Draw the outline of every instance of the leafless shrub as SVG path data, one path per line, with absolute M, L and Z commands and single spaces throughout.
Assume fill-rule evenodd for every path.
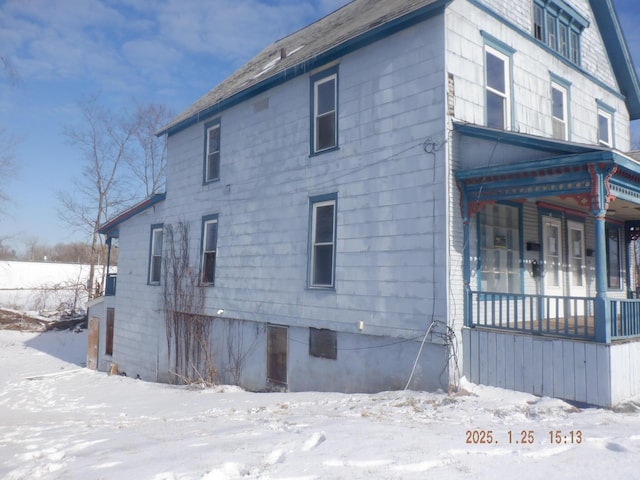
M 210 338 L 213 325 L 213 319 L 204 315 L 204 291 L 199 282 L 197 269 L 192 268 L 190 261 L 189 227 L 187 223 L 181 221 L 176 226 L 170 225 L 165 226 L 164 238 L 165 250 L 163 270 L 164 306 L 166 331 L 169 363 L 173 362 L 172 371 L 175 383 L 214 385 L 217 373 L 212 356 Z

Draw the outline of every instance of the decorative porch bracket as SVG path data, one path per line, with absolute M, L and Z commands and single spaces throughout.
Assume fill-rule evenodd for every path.
M 611 314 L 608 303 L 607 290 L 606 242 L 605 217 L 610 204 L 615 198 L 611 193 L 609 182 L 610 178 L 615 174 L 617 167 L 612 163 L 590 163 L 588 167 L 592 181 L 591 202 L 591 208 L 594 218 L 595 240 L 595 257 L 596 291 L 594 319 L 595 336 L 596 342 L 611 343 Z

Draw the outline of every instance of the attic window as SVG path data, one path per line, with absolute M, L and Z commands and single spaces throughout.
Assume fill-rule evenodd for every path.
M 588 25 L 588 21 L 579 13 L 563 0 L 533 0 L 533 34 L 535 38 L 569 61 L 577 65 L 580 65 L 580 37 L 582 32 Z

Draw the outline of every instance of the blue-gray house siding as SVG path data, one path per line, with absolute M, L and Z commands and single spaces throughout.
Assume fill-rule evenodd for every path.
M 523 246 L 540 238 L 542 211 L 570 212 L 569 201 L 585 201 L 584 191 L 570 191 L 567 198 L 536 191 L 534 198 L 503 194 L 489 181 L 490 193 L 475 188 L 484 182 L 483 169 L 499 174 L 559 157 L 567 164 L 571 155 L 583 155 L 582 173 L 599 168 L 590 158 L 606 158 L 613 149 L 629 149 L 629 120 L 639 117 L 640 91 L 610 0 L 549 0 L 544 8 L 564 7 L 580 40 L 578 58 L 536 35 L 533 17 L 535 0 L 408 0 L 401 2 L 356 0 L 329 16 L 273 44 L 178 116 L 160 132 L 168 135 L 167 197 L 117 218 L 101 230 L 119 238 L 118 294 L 109 300 L 116 310 L 113 356 L 104 356 L 102 368 L 112 361 L 146 379 L 173 380 L 161 287 L 147 285 L 150 226 L 186 224 L 189 231 L 191 264 L 198 275 L 203 261 L 203 219 L 216 218 L 215 281 L 206 286 L 203 306 L 197 313 L 211 321 L 210 350 L 219 380 L 257 389 L 271 388 L 274 382 L 292 390 L 375 391 L 392 388 L 444 389 L 456 383 L 462 371 L 476 381 L 495 384 L 497 378 L 514 378 L 506 387 L 529 390 L 534 383 L 515 381 L 513 370 L 496 372 L 506 363 L 492 350 L 493 372 L 486 370 L 486 340 L 470 319 L 469 299 L 486 299 L 470 279 L 473 265 L 482 265 L 478 220 L 486 205 L 510 205 L 518 211 L 518 252 L 513 274 L 522 295 L 531 295 L 537 284 L 528 274 L 533 257 Z M 584 222 L 584 240 L 602 262 L 601 218 Z M 598 115 L 605 104 L 610 120 L 611 145 L 599 146 Z M 566 129 L 561 140 L 551 138 L 559 131 L 553 89 L 560 91 Z M 604 405 L 623 390 L 610 384 L 606 391 L 584 394 Z M 219 176 L 207 175 L 207 153 L 219 154 Z M 315 252 L 329 260 L 318 281 L 314 275 Z M 611 157 L 632 176 L 637 168 L 618 152 Z M 331 90 L 321 107 L 314 98 L 323 79 Z M 219 143 L 210 149 L 207 128 L 219 125 Z M 536 378 L 563 366 L 547 360 L 543 371 L 530 372 Z M 499 67 L 500 82 L 487 73 L 489 60 Z M 314 217 L 317 205 L 327 206 L 323 225 Z M 585 295 L 600 293 L 592 274 Z M 523 342 L 530 351 L 548 351 L 546 346 Z M 325 130 L 319 143 L 317 129 L 335 125 L 335 135 Z M 586 218 L 584 204 L 572 208 Z M 325 229 L 322 238 L 313 236 L 316 228 Z M 505 105 L 495 118 L 495 105 Z M 508 348 L 521 363 L 524 357 Z

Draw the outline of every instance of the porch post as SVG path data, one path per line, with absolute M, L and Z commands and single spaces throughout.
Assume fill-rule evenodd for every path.
M 462 199 L 463 221 L 463 240 L 464 244 L 463 253 L 463 271 L 464 293 L 464 325 L 468 327 L 472 327 L 472 314 L 471 312 L 472 304 L 470 284 L 471 278 L 470 253 L 470 221 L 466 196 L 465 194 Z
M 106 242 L 107 246 L 107 257 L 106 268 L 104 272 L 103 282 L 102 287 L 102 295 L 105 296 L 107 292 L 107 284 L 109 276 L 111 257 L 112 241 L 112 237 L 107 236 Z
M 594 216 L 595 242 L 595 259 L 596 291 L 594 321 L 595 338 L 597 342 L 610 343 L 611 337 L 611 326 L 610 309 L 608 308 L 607 285 L 606 244 L 605 217 L 610 199 L 608 193 L 608 181 L 611 171 L 599 168 L 590 163 L 589 167 L 592 183 L 592 212 Z

